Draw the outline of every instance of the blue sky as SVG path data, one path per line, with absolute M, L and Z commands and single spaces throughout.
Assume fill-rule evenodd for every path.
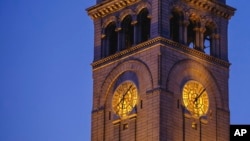
M 95 0 L 17 0 L 0 0 L 0 141 L 81 141 L 90 140 L 90 118 L 92 98 L 92 82 L 91 63 L 93 59 L 93 24 L 91 19 L 87 15 L 85 9 L 95 4 Z M 229 58 L 232 65 L 230 69 L 230 97 L 231 123 L 236 124 L 250 124 L 250 101 L 249 83 L 250 77 L 250 41 L 249 36 L 250 30 L 248 14 L 250 13 L 249 4 L 249 0 L 228 0 L 227 3 L 237 9 L 235 16 L 230 20 L 229 29 Z

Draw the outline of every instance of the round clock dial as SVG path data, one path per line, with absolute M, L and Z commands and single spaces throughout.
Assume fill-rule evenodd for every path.
M 138 95 L 137 87 L 136 86 L 133 82 L 129 81 L 125 81 L 117 87 L 114 93 L 112 103 L 113 111 L 122 118 L 126 117 L 133 109 L 137 103 Z
M 199 117 L 204 115 L 208 112 L 209 104 L 209 100 L 208 95 L 206 91 L 206 88 L 203 87 L 203 85 L 196 81 L 192 80 L 190 81 L 189 81 L 184 85 L 182 94 L 183 98 L 183 101 L 184 105 L 189 112 L 195 117 Z

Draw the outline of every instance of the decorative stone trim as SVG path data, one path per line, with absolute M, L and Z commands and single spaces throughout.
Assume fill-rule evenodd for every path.
M 151 12 L 153 11 L 149 9 L 152 9 L 150 4 L 145 2 L 142 2 L 138 4 L 135 9 L 135 13 L 138 15 L 141 11 L 141 10 L 145 8 L 149 10 L 148 13 L 149 11 L 149 16 L 153 15 L 152 14 Z
M 190 48 L 189 47 L 174 41 L 162 37 L 158 37 L 154 38 L 145 42 L 141 43 L 137 45 L 122 51 L 118 52 L 114 54 L 104 58 L 96 61 L 92 63 L 93 70 L 103 65 L 125 56 L 130 55 L 136 52 L 144 49 L 156 44 L 163 44 L 167 46 L 169 46 L 173 48 L 181 51 L 186 53 L 197 57 L 205 60 L 211 63 L 217 64 L 227 68 L 229 68 L 230 64 L 229 62 L 225 61 L 220 59 L 206 54 L 197 50 Z
M 100 94 L 98 99 L 99 103 L 98 102 L 99 107 L 106 104 L 107 100 L 108 100 L 113 96 L 109 94 L 111 93 L 115 83 L 118 78 L 125 72 L 131 71 L 132 72 L 137 76 L 138 80 L 141 83 L 135 84 L 139 87 L 137 88 L 144 88 L 139 90 L 148 89 L 152 89 L 153 85 L 154 86 L 152 73 L 151 72 L 149 68 L 145 63 L 138 59 L 134 59 L 130 58 L 131 59 L 123 60 L 114 66 L 109 72 L 106 76 L 98 92 Z M 129 80 L 133 81 L 134 80 L 132 77 L 128 77 L 129 79 Z M 144 82 L 146 82 L 146 86 L 145 84 Z M 143 73 L 140 72 L 143 71 Z
M 89 11 L 88 12 L 89 16 L 93 19 L 95 19 L 106 16 L 107 15 L 115 12 L 128 6 L 140 1 L 141 0 L 111 0 L 102 2 L 101 3 L 91 7 L 85 10 Z
M 126 16 L 130 16 L 134 15 L 134 12 L 130 9 L 125 9 L 127 10 L 123 10 L 120 14 L 119 17 L 119 21 L 123 21 Z
M 102 28 L 106 28 L 110 23 L 115 22 L 116 23 L 117 22 L 117 18 L 115 16 L 111 16 L 105 19 L 104 20 L 102 27 Z
M 233 16 L 236 9 L 232 7 L 226 5 L 219 2 L 214 1 L 202 0 L 182 0 L 184 1 L 192 4 L 196 6 L 211 12 L 222 17 L 227 18 L 225 19 L 230 19 L 231 17 L 232 16 Z

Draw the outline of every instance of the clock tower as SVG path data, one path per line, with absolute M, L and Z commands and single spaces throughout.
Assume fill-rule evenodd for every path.
M 94 27 L 94 59 L 92 64 L 93 74 L 93 99 L 92 116 L 91 141 L 209 141 L 228 141 L 229 137 L 230 115 L 228 93 L 229 66 L 227 37 L 228 21 L 234 13 L 235 9 L 227 5 L 225 0 L 97 0 L 96 5 L 87 9 L 89 16 L 93 19 Z

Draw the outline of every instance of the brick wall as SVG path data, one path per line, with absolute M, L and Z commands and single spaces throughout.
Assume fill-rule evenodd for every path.
M 176 140 L 194 141 L 202 139 L 208 141 L 228 141 L 229 130 L 229 121 L 228 86 L 229 68 L 214 63 L 206 61 L 206 59 L 196 57 L 190 54 L 163 43 L 158 43 L 127 55 L 124 55 L 109 62 L 104 63 L 100 66 L 93 68 L 93 101 L 92 124 L 91 132 L 93 141 L 141 141 L 145 140 L 150 141 L 178 141 Z M 132 72 L 136 75 L 138 83 L 139 98 L 137 106 L 131 113 L 131 117 L 121 120 L 114 113 L 112 107 L 112 98 L 117 82 L 125 72 Z M 182 86 L 189 80 L 196 80 L 206 87 L 210 102 L 209 112 L 205 122 L 198 119 L 194 119 L 187 114 L 183 106 L 182 97 Z M 171 4 L 172 0 L 150 0 L 148 9 L 151 14 L 151 39 L 161 36 L 169 39 L 169 19 L 171 16 Z M 94 20 L 95 35 L 94 42 L 94 62 L 102 59 L 101 52 L 101 35 L 103 21 L 111 16 L 119 17 L 121 13 L 122 10 Z M 219 56 L 218 57 L 226 61 L 228 60 L 227 45 L 227 19 L 216 18 L 216 24 L 218 25 L 220 38 Z M 126 7 L 135 10 L 142 2 Z M 135 81 L 134 75 L 127 75 L 128 79 Z M 195 121 L 197 128 L 191 128 Z M 124 130 L 124 125 L 129 126 Z

